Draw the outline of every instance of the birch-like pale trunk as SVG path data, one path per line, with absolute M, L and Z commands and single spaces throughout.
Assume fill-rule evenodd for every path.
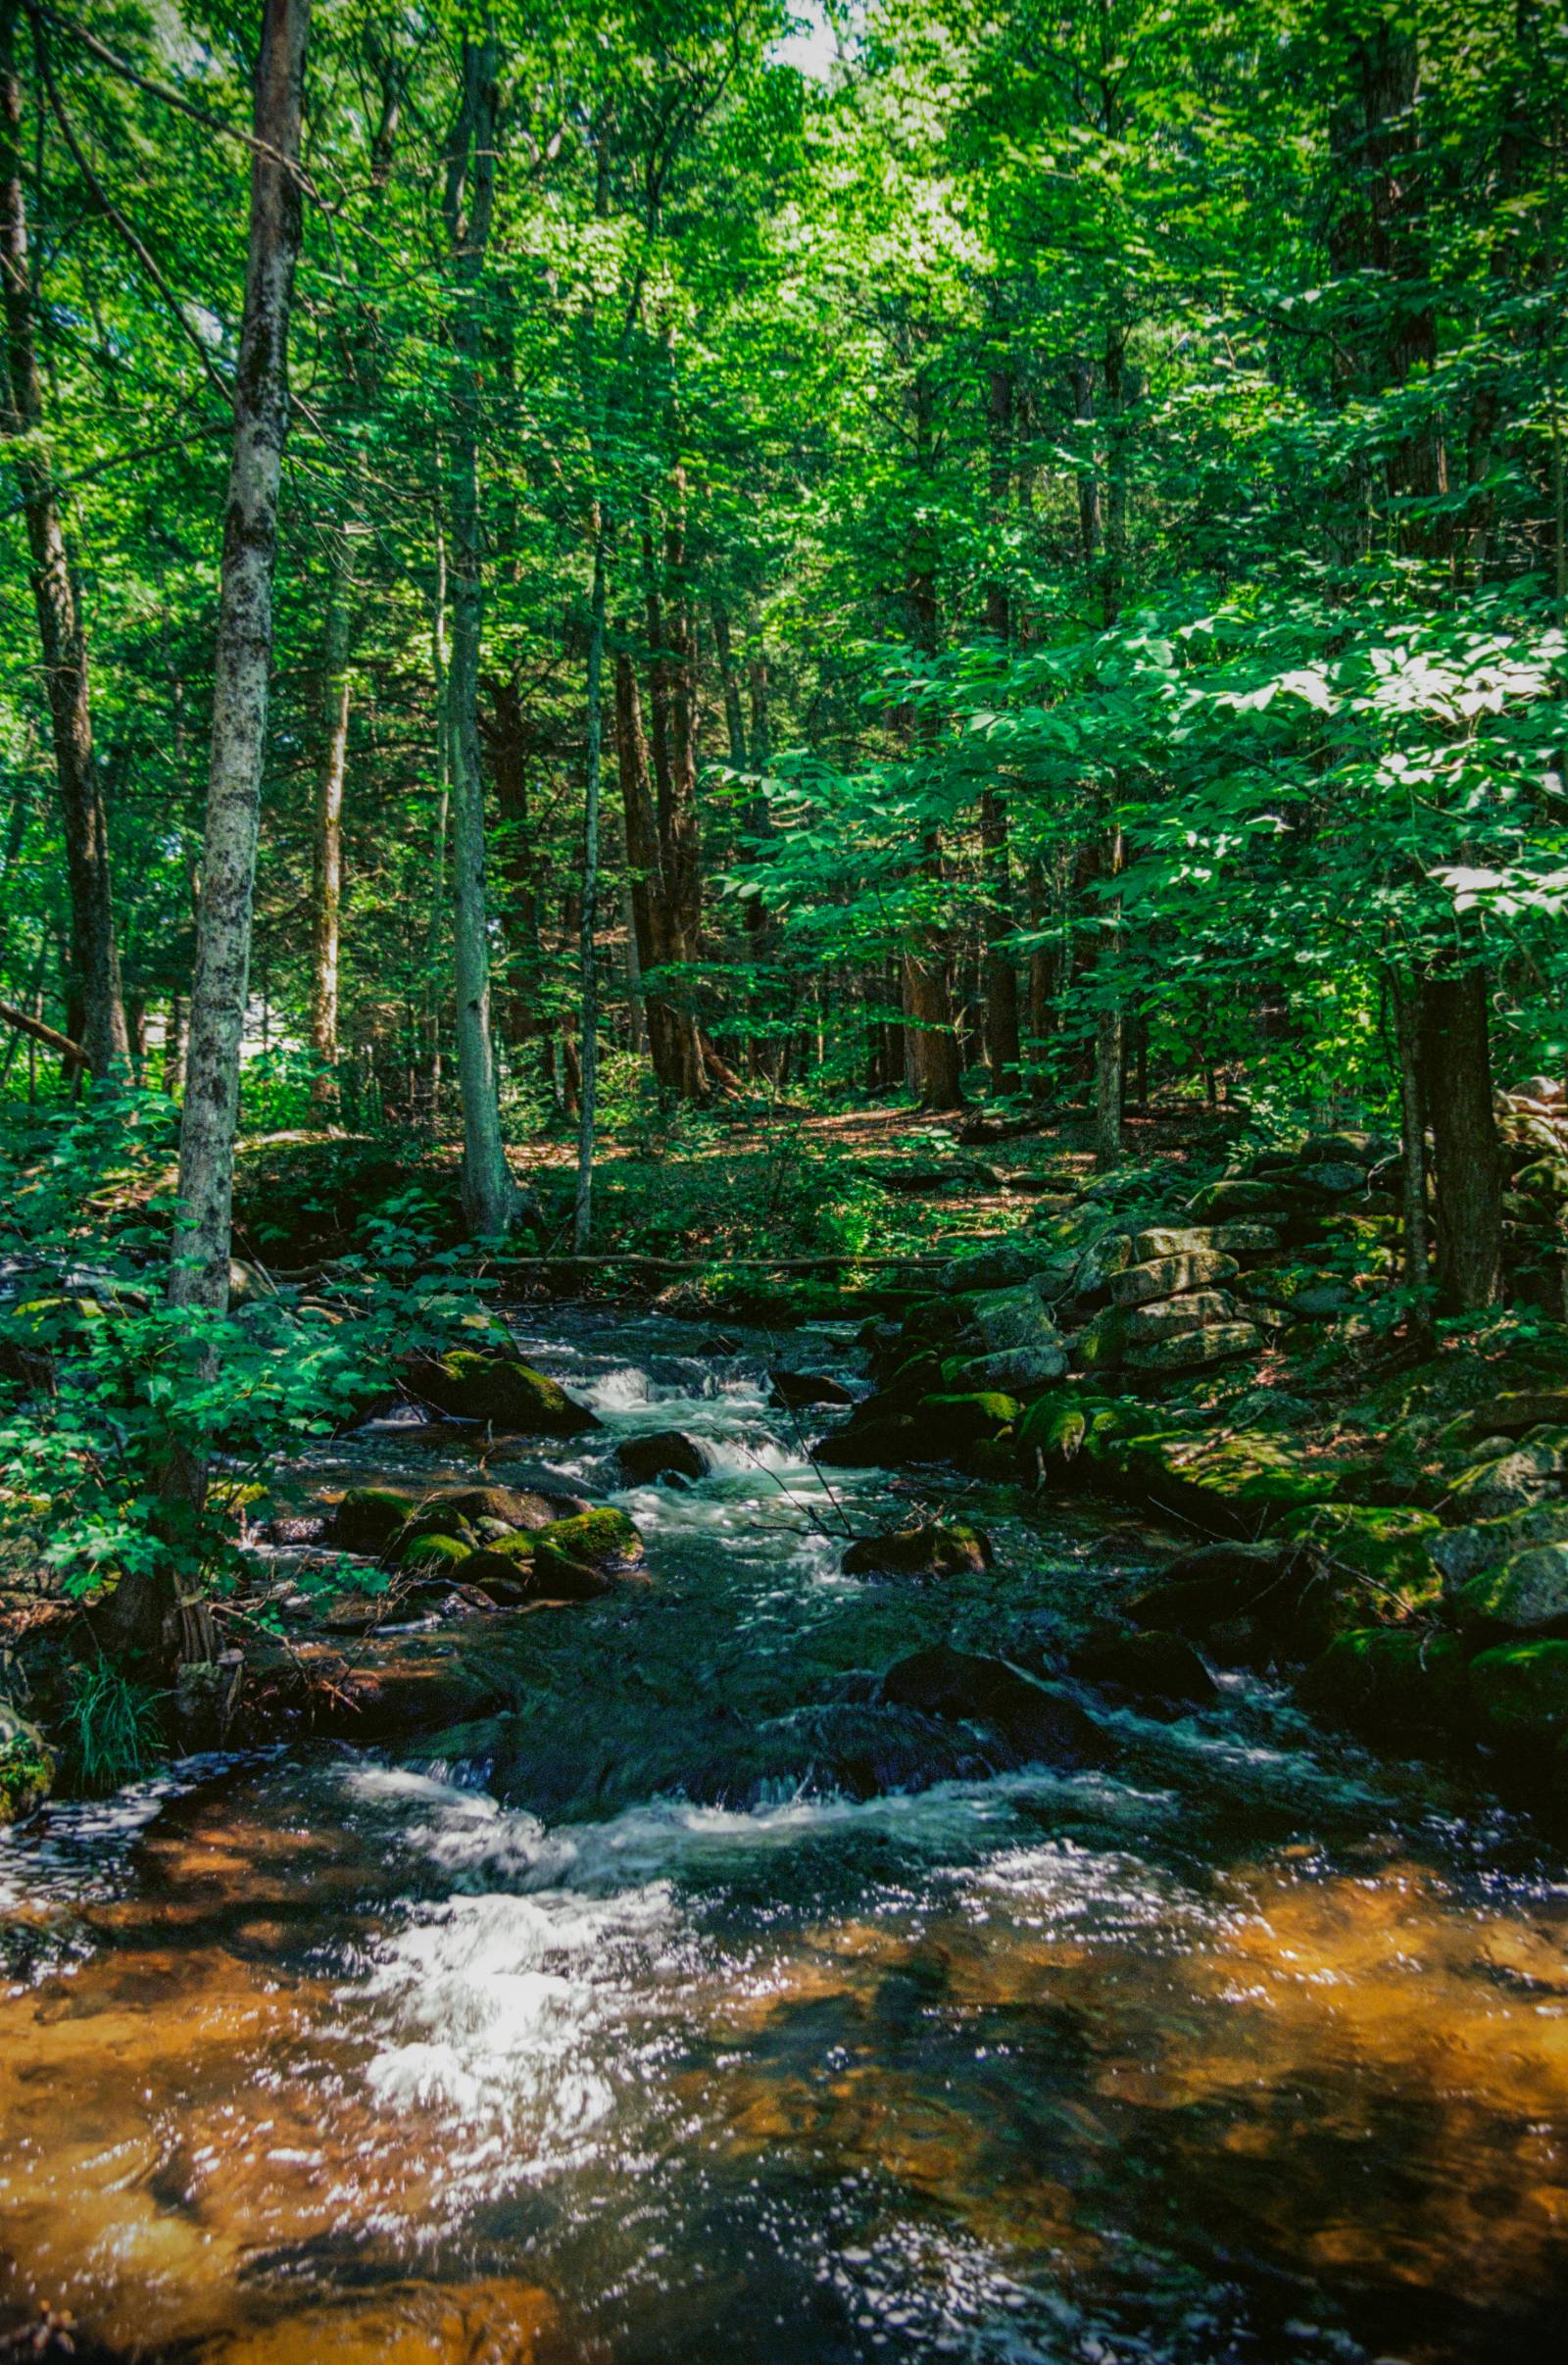
M 226 1306 L 241 1040 L 248 993 L 255 873 L 272 630 L 272 595 L 279 484 L 289 410 L 286 343 L 303 217 L 297 164 L 310 0 L 265 0 L 255 89 L 248 261 L 235 393 L 235 434 L 224 517 L 207 814 L 187 1051 L 179 1166 L 180 1225 L 175 1237 L 170 1283 L 171 1304 L 218 1308 Z
M 43 389 L 36 349 L 33 291 L 23 168 L 24 107 L 15 58 L 20 0 L 0 0 L 0 294 L 4 315 L 4 370 L 0 376 L 0 430 L 12 447 L 28 543 L 31 585 L 48 703 L 65 841 L 70 913 L 69 1027 L 76 1019 L 87 1063 L 96 1077 L 129 1063 L 129 1044 L 122 991 L 104 800 L 93 745 L 87 657 L 78 594 L 48 440 Z
M 337 1109 L 343 864 L 342 830 L 351 705 L 350 641 L 352 619 L 353 549 L 350 527 L 346 522 L 334 536 L 326 616 L 323 696 L 324 748 L 318 780 L 313 854 L 311 1007 L 311 1036 L 316 1068 L 311 1095 L 318 1106 L 328 1112 Z
M 464 1125 L 463 1204 L 468 1231 L 479 1239 L 504 1236 L 515 1217 L 518 1196 L 504 1151 L 492 1028 L 483 792 L 477 709 L 483 597 L 478 481 L 482 272 L 494 203 L 497 127 L 497 43 L 488 29 L 479 41 L 463 41 L 463 103 L 448 153 L 445 209 L 458 301 L 453 330 L 455 360 L 450 517 L 452 623 L 448 691 L 455 890 L 454 914 L 458 1067 Z

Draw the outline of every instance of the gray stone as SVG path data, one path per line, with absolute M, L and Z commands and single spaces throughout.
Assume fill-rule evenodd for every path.
M 1258 1352 L 1261 1345 L 1260 1334 L 1250 1322 L 1239 1321 L 1204 1325 L 1126 1350 L 1123 1360 L 1128 1369 L 1156 1372 L 1196 1368 Z
M 1335 1196 L 1363 1192 L 1367 1187 L 1367 1172 L 1361 1165 L 1348 1162 L 1327 1161 L 1298 1169 L 1298 1180 L 1306 1187 Z
M 1521 1633 L 1538 1633 L 1568 1625 L 1568 1545 L 1559 1543 L 1531 1546 L 1494 1567 L 1485 1569 L 1459 1588 L 1452 1601 L 1460 1627 L 1499 1625 Z
M 1486 1569 L 1495 1567 L 1533 1546 L 1568 1544 L 1568 1502 L 1547 1502 L 1507 1515 L 1449 1530 L 1430 1543 L 1429 1550 L 1449 1591 L 1456 1591 Z
M 1131 1267 L 1111 1280 L 1112 1303 L 1123 1308 L 1132 1308 L 1233 1278 L 1240 1269 L 1234 1257 L 1214 1251 L 1159 1258 Z
M 1231 1321 L 1238 1317 L 1235 1302 L 1221 1291 L 1201 1290 L 1124 1312 L 1124 1340 L 1129 1349 L 1208 1324 Z
M 1016 1392 L 1045 1386 L 1065 1374 L 1068 1363 L 1067 1345 L 1056 1335 L 1050 1343 L 1000 1352 L 967 1360 L 964 1364 L 962 1386 L 968 1390 Z

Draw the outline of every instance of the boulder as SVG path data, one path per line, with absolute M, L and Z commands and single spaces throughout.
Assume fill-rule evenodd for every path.
M 1220 1291 L 1200 1289 L 1187 1295 L 1153 1303 L 1126 1311 L 1122 1317 L 1122 1337 L 1127 1348 L 1137 1348 L 1198 1327 L 1234 1321 L 1237 1313 L 1236 1303 Z
M 1568 1389 L 1504 1392 L 1477 1406 L 1465 1420 L 1465 1435 L 1475 1441 L 1496 1438 L 1515 1440 L 1542 1426 L 1568 1432 Z
M 455 1491 L 439 1499 L 472 1525 L 482 1520 L 498 1521 L 507 1529 L 526 1531 L 536 1530 L 587 1507 L 582 1499 L 568 1495 L 488 1485 Z
M 1071 1465 L 1081 1449 L 1096 1402 L 1062 1390 L 1031 1406 L 1018 1425 L 1014 1442 L 1019 1461 L 1027 1474 L 1033 1474 L 1037 1455 L 1042 1464 L 1059 1470 Z
M 1200 1189 L 1189 1203 L 1187 1211 L 1195 1224 L 1204 1226 L 1225 1222 L 1265 1218 L 1279 1210 L 1294 1211 L 1300 1198 L 1286 1185 L 1265 1179 L 1232 1177 L 1223 1178 Z
M 1298 1697 L 1312 1712 L 1375 1736 L 1401 1730 L 1436 1738 L 1452 1737 L 1463 1725 L 1467 1700 L 1465 1652 L 1457 1638 L 1407 1628 L 1375 1627 L 1346 1630 L 1334 1637 L 1304 1672 L 1298 1687 Z
M 857 1401 L 851 1390 L 829 1374 L 775 1369 L 769 1373 L 771 1388 L 770 1400 L 776 1407 L 799 1409 L 821 1405 L 850 1406 Z
M 604 1506 L 541 1529 L 533 1538 L 533 1590 L 540 1599 L 562 1601 L 592 1599 L 611 1590 L 615 1579 L 641 1578 L 645 1551 L 642 1536 L 632 1521 L 616 1508 Z
M 1084 1370 L 1091 1371 L 1111 1371 L 1119 1366 L 1126 1344 L 1127 1314 L 1119 1307 L 1107 1306 L 1099 1311 L 1079 1335 L 1076 1344 L 1077 1358 Z
M 1558 1492 L 1568 1461 L 1568 1432 L 1542 1429 L 1531 1432 L 1513 1451 L 1485 1457 L 1452 1483 L 1442 1506 L 1446 1523 L 1454 1526 L 1499 1517 L 1528 1508 Z
M 708 1475 L 710 1464 L 698 1442 L 679 1430 L 666 1430 L 624 1438 L 616 1448 L 617 1472 L 628 1487 L 654 1484 L 671 1478 L 688 1482 L 699 1480 Z
M 1009 1243 L 978 1251 L 954 1260 L 941 1271 L 938 1284 L 946 1294 L 956 1295 L 1004 1290 L 1023 1283 L 1035 1283 L 1046 1298 L 1053 1298 L 1071 1287 L 1079 1253 L 1073 1246 L 1042 1241 Z
M 396 1564 L 400 1569 L 434 1574 L 449 1569 L 455 1570 L 470 1558 L 474 1550 L 473 1542 L 443 1532 L 411 1535 L 397 1550 Z
M 1568 1502 L 1547 1502 L 1500 1517 L 1446 1531 L 1432 1539 L 1428 1548 L 1449 1593 L 1455 1592 L 1484 1570 L 1497 1565 L 1529 1547 L 1568 1544 Z
M 1115 1275 L 1125 1270 L 1135 1259 L 1134 1242 L 1124 1233 L 1108 1232 L 1091 1246 L 1079 1260 L 1071 1279 L 1073 1294 L 1089 1303 L 1103 1296 Z
M 1199 1652 L 1178 1632 L 1149 1629 L 1090 1640 L 1073 1655 L 1072 1671 L 1094 1685 L 1118 1693 L 1157 1713 L 1175 1713 L 1206 1705 L 1217 1697 L 1217 1685 Z
M 977 1446 L 1012 1432 L 1022 1408 L 1016 1399 L 1003 1391 L 933 1394 L 922 1399 L 909 1428 L 913 1457 L 946 1461 Z
M 1309 1189 L 1335 1197 L 1363 1192 L 1367 1189 L 1367 1171 L 1362 1165 L 1343 1160 L 1326 1160 L 1303 1165 L 1298 1169 L 1296 1180 Z
M 1568 1638 L 1509 1642 L 1487 1650 L 1471 1660 L 1468 1669 L 1469 1698 L 1476 1727 L 1481 1737 L 1502 1744 L 1547 1746 L 1559 1740 L 1568 1729 Z
M 1235 1258 L 1219 1252 L 1206 1251 L 1192 1255 L 1157 1258 L 1127 1269 L 1115 1276 L 1110 1285 L 1113 1305 L 1127 1310 L 1233 1278 L 1240 1269 Z
M 884 1532 L 856 1541 L 844 1553 L 840 1567 L 845 1574 L 906 1577 L 936 1577 L 982 1572 L 993 1564 L 990 1539 L 967 1523 L 952 1522 Z
M 595 1414 L 573 1399 L 555 1381 L 508 1353 L 459 1350 L 437 1358 L 416 1358 L 409 1367 L 409 1381 L 416 1394 L 449 1417 L 478 1421 L 509 1433 L 574 1436 L 598 1425 Z
M 881 1681 L 882 1700 L 938 1719 L 976 1723 L 996 1730 L 1023 1758 L 1039 1758 L 1063 1770 L 1106 1762 L 1111 1747 L 1097 1721 L 1072 1698 L 1032 1678 L 1001 1658 L 956 1651 L 945 1645 L 919 1651 L 892 1666 Z
M 418 1506 L 415 1496 L 379 1486 L 347 1489 L 330 1515 L 328 1534 L 331 1544 L 339 1550 L 377 1556 L 389 1550 Z
M 1207 1322 L 1126 1349 L 1123 1359 L 1127 1369 L 1156 1373 L 1199 1368 L 1260 1352 L 1261 1334 L 1250 1321 Z
M 1308 1166 L 1326 1163 L 1348 1164 L 1364 1171 L 1398 1155 L 1398 1144 L 1393 1137 L 1354 1129 L 1344 1129 L 1310 1135 L 1303 1144 L 1300 1155 L 1302 1162 Z
M 1245 1258 L 1270 1254 L 1279 1248 L 1279 1233 L 1269 1225 L 1243 1221 L 1207 1227 L 1156 1228 L 1140 1232 L 1133 1237 L 1131 1262 L 1144 1263 L 1168 1257 L 1219 1252 Z
M 1406 1506 L 1387 1509 L 1330 1503 L 1283 1520 L 1280 1531 L 1294 1546 L 1289 1574 L 1296 1582 L 1296 1599 L 1272 1631 L 1291 1655 L 1314 1657 L 1341 1633 L 1380 1625 L 1395 1626 L 1437 1608 L 1443 1582 L 1427 1547 L 1439 1530 L 1433 1514 Z
M 1472 1630 L 1495 1626 L 1526 1634 L 1568 1630 L 1568 1543 L 1549 1543 L 1531 1546 L 1473 1576 L 1451 1595 L 1452 1611 L 1461 1628 Z
M 984 1355 L 1039 1351 L 1057 1352 L 1060 1348 L 1059 1334 L 1037 1289 L 1029 1284 L 1013 1289 L 984 1294 L 967 1301 L 965 1333 L 976 1338 Z
M 950 1391 L 1017 1394 L 1037 1392 L 1062 1376 L 1068 1366 L 1066 1344 L 1058 1340 L 1051 1346 L 1010 1350 L 969 1358 L 951 1358 L 940 1367 L 943 1387 Z

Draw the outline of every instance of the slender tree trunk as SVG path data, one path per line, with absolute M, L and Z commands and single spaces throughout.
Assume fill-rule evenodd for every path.
M 431 883 L 426 929 L 422 1023 L 424 1046 L 423 1124 L 433 1139 L 438 1134 L 442 1074 L 441 1016 L 443 998 L 438 981 L 441 969 L 441 940 L 447 906 L 445 870 L 450 813 L 450 714 L 447 630 L 448 585 L 445 534 L 438 518 L 435 529 L 435 574 L 431 608 L 431 651 L 435 729 L 435 790 L 431 860 Z
M 1421 993 L 1418 981 L 1391 974 L 1389 981 L 1395 1023 L 1399 1080 L 1402 1169 L 1402 1256 L 1404 1285 L 1417 1298 L 1412 1323 L 1422 1334 L 1431 1335 L 1430 1313 L 1424 1299 L 1430 1280 L 1427 1212 L 1426 1118 L 1421 1074 Z
M 984 1010 L 985 1047 L 993 1094 L 1005 1095 L 1018 1090 L 1020 1062 L 1018 973 L 1006 946 L 1013 929 L 1012 898 L 1006 808 L 995 783 L 981 792 L 980 830 L 986 875 Z M 1004 366 L 990 370 L 987 388 L 989 486 L 993 532 L 1001 536 L 1007 516 L 1012 473 L 1014 386 L 1011 369 Z M 1005 649 L 1011 638 L 1010 603 L 1004 578 L 994 570 L 986 588 L 986 627 Z
M 699 960 L 701 933 L 701 851 L 696 790 L 698 722 L 695 637 L 685 604 L 684 473 L 673 470 L 670 518 L 665 530 L 664 565 L 671 597 L 663 599 L 654 573 L 652 537 L 644 536 L 654 769 L 659 856 L 650 879 L 659 969 Z M 650 1032 L 661 1095 L 671 1101 L 697 1100 L 707 1095 L 708 1073 L 688 981 L 677 982 L 673 989 L 662 980 L 660 996 L 668 1025 Z
M 1423 982 L 1421 997 L 1421 1069 L 1423 1096 L 1432 1130 L 1436 1191 L 1436 1256 L 1438 1301 L 1442 1310 L 1454 1314 L 1478 1311 L 1498 1302 L 1501 1291 L 1501 1164 L 1493 1104 L 1488 972 L 1479 961 L 1467 968 L 1430 974 Z
M 180 1139 L 178 1221 L 168 1281 L 171 1306 L 220 1311 L 228 1300 L 233 1164 L 242 1038 L 248 994 L 256 858 L 266 736 L 279 486 L 289 414 L 288 332 L 303 215 L 297 166 L 310 0 L 265 0 L 255 84 L 247 272 L 236 379 L 234 441 L 224 518 L 206 826 Z M 190 1552 L 205 1502 L 207 1468 L 182 1449 L 172 1454 L 164 1475 L 162 1511 L 167 1540 Z M 122 1642 L 160 1647 L 165 1576 L 142 1582 L 127 1571 L 115 1595 L 114 1621 Z M 200 1581 L 186 1574 L 174 1582 L 182 1667 L 210 1666 L 217 1654 L 212 1612 Z
M 5 381 L 0 422 L 18 475 L 28 544 L 32 592 L 49 709 L 66 847 L 71 918 L 68 1007 L 93 1075 L 104 1076 L 130 1057 L 114 918 L 110 857 L 102 782 L 94 758 L 87 661 L 78 591 L 48 446 L 42 382 L 38 364 L 23 167 L 24 108 L 15 56 L 21 0 L 0 0 L 0 284 L 5 320 Z
M 451 500 L 453 616 L 448 691 L 455 886 L 454 926 L 459 1079 L 464 1120 L 463 1201 L 468 1230 L 478 1238 L 504 1237 L 514 1219 L 518 1197 L 505 1155 L 491 1019 L 483 785 L 476 715 L 483 603 L 478 480 L 482 278 L 494 200 L 498 109 L 496 41 L 488 30 L 479 41 L 463 40 L 464 96 L 448 158 L 446 215 L 458 294 L 453 330 L 455 361 Z
M 324 1111 L 337 1109 L 337 1077 L 342 880 L 342 824 L 351 703 L 349 661 L 353 546 L 346 526 L 334 534 L 327 608 L 323 692 L 324 753 L 317 790 L 313 875 L 311 1030 L 317 1072 L 313 1081 L 313 1099 Z
M 578 1158 L 572 1239 L 577 1254 L 585 1253 L 591 1235 L 598 1065 L 598 990 L 597 942 L 603 708 L 603 666 L 606 626 L 606 556 L 604 520 L 596 518 L 586 685 L 585 809 L 582 881 L 580 1014 L 581 1018 L 581 1070 Z
M 1121 1157 L 1124 1072 L 1124 1031 L 1120 975 L 1120 923 L 1117 906 L 1113 904 L 1102 906 L 1102 934 L 1096 967 L 1097 988 L 1102 996 L 1096 1021 L 1094 1154 L 1097 1167 L 1103 1170 L 1116 1166 Z M 1112 826 L 1105 844 L 1106 875 L 1114 879 L 1122 865 L 1122 848 L 1120 830 Z
M 289 411 L 287 345 L 294 273 L 301 239 L 301 196 L 296 168 L 310 0 L 265 0 L 256 85 L 247 278 L 236 385 L 235 437 L 224 522 L 207 813 L 181 1137 L 179 1190 L 183 1221 L 175 1240 L 169 1294 L 172 1304 L 220 1308 L 227 1302 L 233 1153 L 238 1102 L 240 1050 L 248 993 L 255 869 L 268 703 L 278 494 Z

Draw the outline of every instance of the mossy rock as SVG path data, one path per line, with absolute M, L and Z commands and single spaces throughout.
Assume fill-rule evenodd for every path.
M 1298 1696 L 1313 1712 L 1375 1737 L 1401 1730 L 1420 1731 L 1441 1740 L 1457 1738 L 1464 1728 L 1468 1700 L 1466 1654 L 1456 1637 L 1410 1629 L 1379 1626 L 1346 1630 L 1333 1638 L 1300 1678 Z
M 510 1355 L 458 1349 L 437 1359 L 421 1360 L 410 1370 L 411 1384 L 421 1398 L 452 1418 L 474 1420 L 511 1433 L 573 1436 L 598 1426 L 596 1415 L 569 1396 L 556 1381 Z
M 1528 1546 L 1494 1566 L 1485 1568 L 1456 1590 L 1452 1601 L 1453 1613 L 1461 1629 L 1473 1631 L 1494 1626 L 1525 1634 L 1568 1630 L 1568 1544 L 1558 1542 Z
M 910 1412 L 886 1412 L 864 1419 L 852 1419 L 839 1429 L 817 1440 L 812 1449 L 815 1461 L 833 1467 L 897 1467 L 918 1457 L 919 1437 L 917 1423 Z
M 1504 1745 L 1548 1746 L 1568 1732 L 1568 1638 L 1504 1643 L 1484 1651 L 1470 1661 L 1468 1672 L 1469 1697 L 1476 1729 L 1482 1737 Z
M 438 1575 L 447 1570 L 456 1570 L 471 1556 L 474 1549 L 471 1541 L 444 1532 L 436 1531 L 411 1535 L 397 1550 L 396 1564 L 400 1570 L 421 1572 L 428 1576 Z
M 1248 1179 L 1228 1176 L 1201 1188 L 1188 1204 L 1187 1211 L 1195 1226 L 1210 1226 L 1229 1221 L 1265 1217 L 1277 1210 L 1291 1210 L 1300 1204 L 1302 1195 L 1288 1184 L 1269 1179 Z
M 984 1443 L 1009 1435 L 1023 1410 L 1016 1397 L 994 1391 L 929 1395 L 921 1401 L 914 1418 L 914 1435 L 922 1453 L 928 1458 L 949 1459 Z
M 1252 1534 L 1294 1509 L 1328 1500 L 1336 1490 L 1339 1472 L 1328 1464 L 1307 1462 L 1282 1436 L 1267 1432 L 1138 1431 L 1136 1415 L 1092 1423 L 1083 1451 L 1098 1477 L 1191 1518 L 1214 1534 Z
M 1409 1506 L 1388 1508 L 1330 1503 L 1289 1515 L 1279 1523 L 1281 1536 L 1321 1555 L 1330 1565 L 1365 1578 L 1370 1585 L 1397 1601 L 1402 1612 L 1434 1608 L 1441 1598 L 1442 1578 L 1431 1548 L 1442 1537 L 1441 1523 L 1433 1513 Z
M 1156 1375 L 1176 1371 L 1199 1370 L 1259 1353 L 1262 1343 L 1259 1331 L 1250 1321 L 1221 1321 L 1175 1329 L 1140 1344 L 1129 1344 L 1123 1358 L 1128 1370 Z
M 53 1788 L 57 1759 L 37 1728 L 6 1701 L 0 1700 L 0 1826 L 22 1820 L 44 1802 Z
M 1034 1404 L 1021 1418 L 1014 1439 L 1016 1456 L 1026 1475 L 1033 1475 L 1036 1456 L 1050 1469 L 1061 1471 L 1075 1460 L 1083 1445 L 1091 1418 L 1098 1407 L 1094 1400 L 1059 1390 Z
M 1568 1501 L 1544 1503 L 1497 1518 L 1478 1521 L 1466 1527 L 1446 1530 L 1429 1548 L 1450 1593 L 1456 1594 L 1473 1579 L 1534 1547 L 1568 1544 Z
M 644 1539 L 634 1523 L 620 1510 L 605 1506 L 552 1524 L 532 1536 L 534 1586 L 541 1599 L 565 1601 L 591 1599 L 610 1590 L 615 1579 L 639 1576 L 644 1558 Z
M 1095 1315 L 1079 1335 L 1076 1344 L 1077 1359 L 1085 1371 L 1112 1371 L 1119 1365 L 1126 1344 L 1127 1313 L 1121 1307 L 1107 1306 Z
M 439 1499 L 472 1526 L 483 1520 L 498 1521 L 510 1530 L 530 1531 L 549 1525 L 564 1514 L 545 1495 L 534 1492 L 490 1485 L 460 1490 Z
M 1125 1309 L 1132 1309 L 1234 1278 L 1241 1268 L 1233 1256 L 1214 1251 L 1201 1252 L 1158 1258 L 1132 1266 L 1115 1276 L 1110 1285 L 1113 1306 Z
M 967 1523 L 951 1522 L 892 1531 L 861 1539 L 847 1549 L 840 1565 L 845 1574 L 901 1577 L 944 1577 L 956 1574 L 984 1572 L 992 1564 L 992 1550 L 987 1536 Z
M 418 1507 L 414 1496 L 381 1486 L 347 1489 L 331 1515 L 329 1541 L 340 1550 L 376 1556 L 389 1551 Z

